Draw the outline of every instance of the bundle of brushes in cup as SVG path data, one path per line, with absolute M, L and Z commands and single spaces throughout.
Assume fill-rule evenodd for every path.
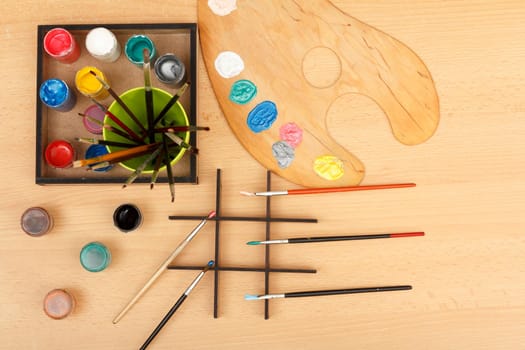
M 130 170 L 131 174 L 123 184 L 123 188 L 129 186 L 141 175 L 150 174 L 150 189 L 152 189 L 161 171 L 166 170 L 172 202 L 175 198 L 175 183 L 172 166 L 180 160 L 186 152 L 194 155 L 198 155 L 198 150 L 189 144 L 190 134 L 201 130 L 208 131 L 209 127 L 190 125 L 183 109 L 178 101 L 188 88 L 191 82 L 184 83 L 173 96 L 162 90 L 151 87 L 151 75 L 150 52 L 144 48 L 143 59 L 144 87 L 129 90 L 121 95 L 117 94 L 106 81 L 93 70 L 89 72 L 115 100 L 108 108 L 92 98 L 92 100 L 105 114 L 105 119 L 101 121 L 89 115 L 78 113 L 83 117 L 102 126 L 103 134 L 102 139 L 77 137 L 76 140 L 84 143 L 105 145 L 108 153 L 89 158 L 76 160 L 72 163 L 73 168 L 85 167 L 89 170 L 95 170 L 107 167 L 117 163 Z

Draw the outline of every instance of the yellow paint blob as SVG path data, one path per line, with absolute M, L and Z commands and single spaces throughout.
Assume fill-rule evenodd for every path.
M 76 74 L 75 79 L 75 83 L 78 90 L 84 95 L 99 100 L 106 99 L 109 95 L 109 93 L 99 81 L 89 72 L 92 71 L 100 78 L 109 84 L 108 80 L 102 72 L 98 69 L 94 67 L 90 66 L 86 66 L 79 70 Z
M 325 155 L 317 158 L 314 162 L 313 168 L 317 175 L 327 180 L 333 181 L 339 179 L 344 175 L 344 171 L 343 162 L 338 158 L 334 156 L 329 155 Z

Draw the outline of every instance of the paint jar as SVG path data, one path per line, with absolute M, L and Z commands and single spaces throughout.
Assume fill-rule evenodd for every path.
M 39 91 L 39 96 L 41 101 L 48 107 L 61 112 L 67 112 L 73 109 L 76 103 L 76 97 L 75 92 L 71 90 L 66 82 L 62 80 L 53 78 L 45 81 L 41 84 Z
M 98 272 L 102 271 L 108 267 L 111 261 L 111 254 L 108 248 L 103 244 L 99 242 L 91 242 L 86 245 L 81 249 L 80 256 L 80 262 L 83 268 L 90 272 Z
M 125 45 L 125 52 L 126 56 L 130 62 L 139 67 L 142 67 L 143 63 L 143 50 L 148 49 L 150 55 L 149 56 L 150 61 L 153 62 L 156 54 L 156 49 L 154 44 L 152 40 L 148 36 L 144 35 L 132 35 L 127 41 Z
M 43 307 L 45 314 L 49 317 L 53 319 L 62 319 L 66 317 L 72 313 L 75 307 L 75 300 L 73 296 L 67 291 L 63 289 L 54 289 L 49 292 L 44 298 Z
M 21 227 L 23 231 L 27 234 L 32 237 L 38 237 L 43 235 L 47 233 L 52 229 L 53 225 L 53 220 L 50 214 L 44 209 L 40 207 L 31 207 L 24 211 L 21 217 Z
M 50 143 L 46 147 L 44 156 L 46 161 L 48 165 L 54 168 L 66 168 L 71 167 L 73 162 L 75 159 L 75 151 L 72 145 L 68 141 L 62 140 L 55 140 Z
M 121 205 L 114 211 L 113 218 L 114 225 L 121 231 L 125 233 L 131 232 L 139 227 L 142 223 L 142 215 L 138 207 L 133 204 L 127 204 Z
M 173 54 L 164 54 L 155 61 L 154 68 L 155 73 L 158 80 L 163 83 L 175 87 L 179 87 L 185 82 L 186 78 L 186 69 L 184 64 L 178 57 Z
M 84 112 L 83 123 L 86 130 L 93 134 L 97 134 L 98 135 L 102 134 L 103 128 L 103 124 L 105 117 L 105 113 L 100 107 L 95 104 L 88 106 Z M 100 123 L 95 122 L 94 120 L 98 120 Z
M 105 146 L 100 144 L 92 144 L 94 145 L 90 145 L 86 151 L 85 156 L 86 159 L 100 156 L 108 154 L 109 152 Z M 109 165 L 102 167 L 96 167 L 96 165 L 101 163 L 97 163 L 90 165 L 90 169 L 91 167 L 93 171 L 100 172 L 106 172 L 110 170 L 114 167 L 113 165 Z
M 121 47 L 115 35 L 111 31 L 106 28 L 102 27 L 98 27 L 89 31 L 86 37 L 85 43 L 87 51 L 95 58 L 102 61 L 107 62 L 112 62 L 116 61 L 119 57 L 121 53 Z
M 44 37 L 44 44 L 43 42 L 44 49 L 51 57 L 63 63 L 69 64 L 75 62 L 80 56 L 80 47 L 75 40 L 72 34 L 64 28 L 54 28 L 48 31 Z
M 109 96 L 109 92 L 104 88 L 103 84 L 96 79 L 96 77 L 91 74 L 90 71 L 93 71 L 97 76 L 99 78 L 109 84 L 109 83 L 104 73 L 95 67 L 91 66 L 86 66 L 77 71 L 75 78 L 75 84 L 80 93 L 88 97 L 98 100 L 103 100 Z

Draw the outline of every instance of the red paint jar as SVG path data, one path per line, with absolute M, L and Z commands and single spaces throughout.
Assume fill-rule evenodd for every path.
M 80 56 L 80 47 L 75 40 L 71 33 L 65 29 L 61 28 L 54 28 L 47 32 L 44 38 L 44 50 L 52 57 L 60 62 L 69 64 L 75 62 Z
M 75 151 L 72 145 L 68 142 L 64 140 L 55 140 L 49 144 L 46 148 L 45 153 L 45 159 L 48 165 L 55 168 L 66 168 L 71 166 L 75 158 Z

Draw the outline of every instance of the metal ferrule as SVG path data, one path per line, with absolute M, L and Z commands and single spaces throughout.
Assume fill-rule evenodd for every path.
M 272 191 L 268 192 L 256 192 L 255 195 L 258 196 L 272 196 L 287 195 L 288 193 L 288 191 Z
M 259 295 L 258 298 L 260 300 L 268 299 L 285 298 L 285 294 L 268 294 L 266 295 Z

